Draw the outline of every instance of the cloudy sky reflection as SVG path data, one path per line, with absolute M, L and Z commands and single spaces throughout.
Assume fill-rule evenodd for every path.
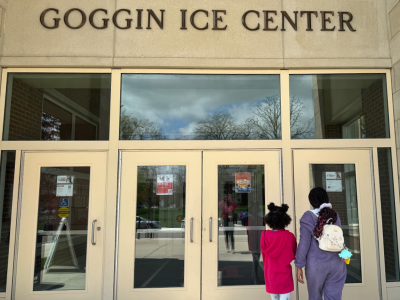
M 253 115 L 252 110 L 256 105 L 260 105 L 266 97 L 280 96 L 280 86 L 279 75 L 209 75 L 143 74 L 123 74 L 122 79 L 122 89 L 121 96 L 123 108 L 126 114 L 139 119 L 146 119 L 161 129 L 167 139 L 194 138 L 194 127 L 200 121 L 205 119 L 211 114 L 219 112 L 229 114 L 239 123 L 243 123 Z
M 315 138 L 315 128 L 314 111 L 313 88 L 313 75 L 290 75 L 290 97 L 298 98 L 303 104 L 305 106 L 299 119 L 298 126 L 301 126 L 311 121 L 312 123 L 310 127 L 311 132 L 303 138 Z M 292 131 L 296 128 L 292 128 Z

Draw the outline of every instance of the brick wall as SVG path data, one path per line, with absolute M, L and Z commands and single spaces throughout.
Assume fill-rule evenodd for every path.
M 319 117 L 321 119 L 315 122 L 321 125 L 319 126 L 323 129 L 322 132 L 322 137 L 320 132 L 319 136 L 315 136 L 318 138 L 331 139 L 341 139 L 342 137 L 342 126 L 340 125 L 326 125 L 325 122 L 325 112 L 324 101 L 325 97 L 324 94 L 325 90 L 323 89 L 318 89 L 318 99 L 314 99 L 314 101 L 318 100 L 319 112 L 317 113 L 316 111 L 315 117 Z M 314 107 L 315 109 L 315 104 Z
M 12 85 L 9 132 L 8 140 L 41 140 L 41 120 L 42 112 L 43 90 L 31 87 L 31 86 L 18 79 L 14 79 Z
M 0 292 L 4 292 L 6 284 L 7 278 L 8 259 L 9 253 L 9 239 L 10 235 L 11 213 L 12 206 L 13 186 L 14 181 L 15 159 L 15 151 L 7 151 L 7 161 L 6 165 L 4 194 L 0 196 L 0 205 L 3 205 L 3 209 L 1 233 L 0 250 Z
M 43 89 L 33 87 L 19 79 L 14 79 L 12 85 L 11 103 L 10 112 L 10 120 L 8 140 L 41 140 L 43 100 Z M 97 135 L 95 138 L 99 140 L 109 140 L 110 89 L 72 89 L 56 89 L 61 93 L 67 97 L 71 101 L 75 103 L 99 117 Z M 86 134 L 80 135 L 78 133 L 77 138 L 80 136 L 86 137 Z M 85 126 L 82 126 L 84 131 Z
M 109 125 L 110 105 L 110 101 L 111 89 L 57 89 L 57 91 L 64 95 L 73 101 L 100 118 L 100 124 L 98 124 L 98 140 L 109 140 Z
M 362 104 L 362 113 L 365 118 L 365 132 L 366 138 L 385 138 L 386 136 L 385 108 L 384 101 L 387 101 L 384 97 L 383 90 L 383 84 L 382 80 L 378 80 L 367 88 L 361 90 Z
M 343 138 L 342 131 L 342 126 L 340 125 L 325 125 L 325 138 L 328 139 L 341 139 Z

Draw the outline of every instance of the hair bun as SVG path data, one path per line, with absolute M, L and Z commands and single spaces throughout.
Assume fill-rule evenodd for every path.
M 276 207 L 274 203 L 272 202 L 267 206 L 269 211 L 275 211 L 276 209 Z
M 282 206 L 281 206 L 283 211 L 286 212 L 288 211 L 289 207 L 287 204 L 282 204 Z

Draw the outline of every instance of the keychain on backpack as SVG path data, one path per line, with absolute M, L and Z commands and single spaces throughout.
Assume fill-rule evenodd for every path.
M 349 249 L 345 246 L 344 245 L 344 249 L 339 253 L 339 257 L 342 258 L 343 261 L 347 264 L 351 263 L 350 262 L 350 259 L 352 255 L 352 254 Z

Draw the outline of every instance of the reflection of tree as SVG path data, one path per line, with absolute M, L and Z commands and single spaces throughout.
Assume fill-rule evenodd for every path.
M 41 124 L 41 140 L 60 140 L 61 122 L 58 118 L 55 117 L 44 112 L 42 113 Z
M 40 181 L 40 187 L 39 210 L 39 216 L 38 229 L 43 229 L 46 222 L 51 226 L 55 226 L 54 222 L 57 216 L 56 205 L 58 204 L 55 192 L 56 190 L 56 177 L 52 174 L 47 174 L 42 171 Z
M 253 114 L 254 114 L 250 121 L 253 126 L 254 133 L 257 139 L 281 139 L 281 108 L 280 97 L 277 95 L 274 96 L 267 96 L 262 102 L 262 103 L 256 106 L 252 110 Z
M 195 131 L 195 139 L 206 140 L 240 140 L 249 139 L 251 132 L 251 125 L 247 121 L 242 124 L 237 124 L 235 120 L 231 115 L 221 112 L 217 112 L 212 114 L 211 114 L 205 119 L 198 122 L 195 126 L 194 133 Z
M 124 140 L 161 140 L 166 139 L 162 132 L 162 129 L 158 127 L 152 122 L 146 119 L 140 119 L 127 114 L 125 110 L 121 108 L 120 131 L 120 138 Z
M 181 211 L 183 216 L 185 215 L 186 173 L 186 167 L 182 166 L 138 166 L 137 191 L 137 205 L 144 205 L 145 208 L 141 207 L 140 211 L 140 215 L 152 220 L 154 220 L 157 216 L 160 218 L 160 211 L 154 215 L 155 211 L 152 207 L 154 205 L 158 206 L 158 209 L 177 209 Z M 173 174 L 173 195 L 157 195 L 157 175 L 162 175 L 165 174 Z M 175 219 L 176 215 L 171 215 L 170 225 L 176 222 Z M 162 218 L 167 218 L 167 215 L 164 214 Z
M 365 115 L 362 115 L 359 120 L 360 124 L 360 137 L 362 138 L 366 138 L 366 128 L 365 119 Z
M 257 105 L 250 110 L 254 114 L 244 122 L 240 124 L 228 113 L 218 112 L 210 114 L 204 119 L 198 122 L 195 126 L 195 138 L 202 140 L 235 140 L 258 139 L 269 140 L 281 138 L 281 99 L 278 94 L 273 96 L 268 96 L 263 100 L 261 104 Z M 313 123 L 313 118 L 304 123 L 301 119 L 305 107 L 304 103 L 295 97 L 292 97 L 290 103 L 290 125 L 292 138 L 307 138 L 313 131 L 312 125 Z
M 291 97 L 290 104 L 290 117 L 291 137 L 292 139 L 307 138 L 312 138 L 312 134 L 314 133 L 312 126 L 314 122 L 314 117 L 305 122 L 301 122 L 301 117 L 305 108 L 304 103 L 299 99 L 295 97 Z

